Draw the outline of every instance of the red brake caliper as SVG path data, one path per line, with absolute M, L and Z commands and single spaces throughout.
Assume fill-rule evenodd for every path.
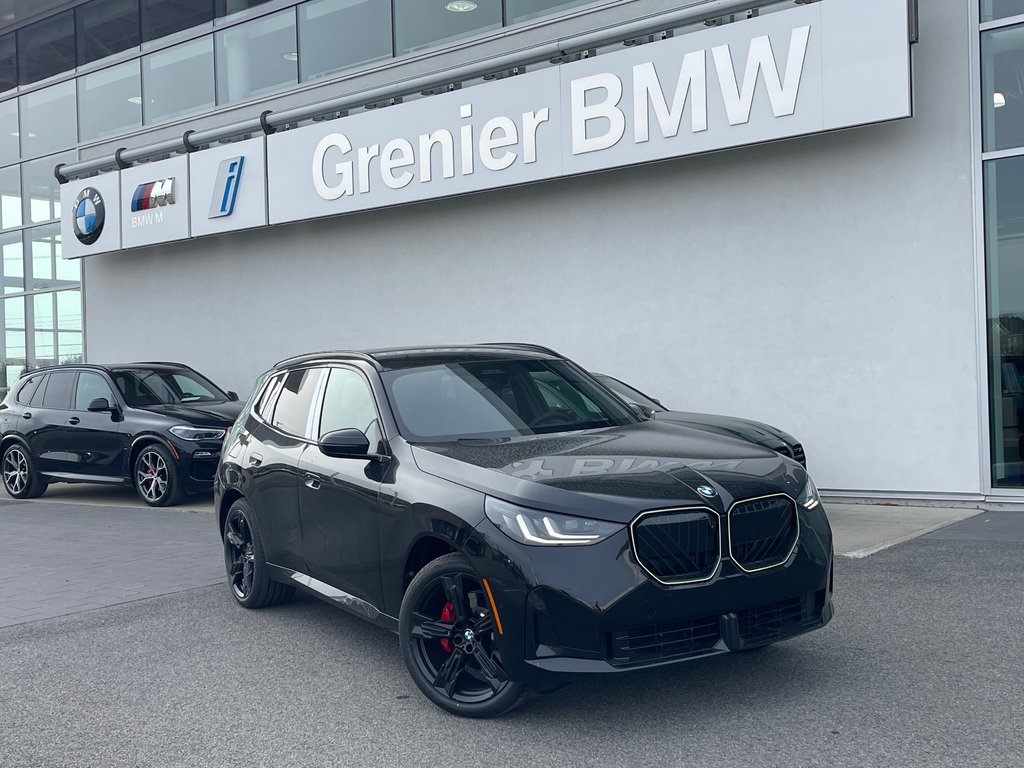
M 440 616 L 441 621 L 448 623 L 452 623 L 454 620 L 454 608 L 452 603 L 449 601 L 445 603 Z M 450 639 L 446 638 L 442 638 L 440 641 L 441 646 L 446 653 L 452 653 L 452 644 Z

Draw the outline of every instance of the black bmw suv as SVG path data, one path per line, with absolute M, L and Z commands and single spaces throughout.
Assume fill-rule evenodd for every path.
M 404 661 L 415 683 L 430 701 L 455 714 L 480 717 L 497 715 L 520 703 L 529 687 L 548 688 L 570 673 L 617 672 L 761 646 L 821 627 L 832 617 L 832 540 L 830 528 L 812 480 L 800 463 L 760 446 L 653 419 L 626 404 L 580 367 L 555 353 L 513 347 L 477 346 L 310 354 L 281 362 L 258 381 L 252 397 L 227 437 L 215 483 L 215 502 L 230 591 L 242 607 L 260 608 L 284 601 L 300 588 L 399 634 Z
M 5 490 L 17 500 L 41 496 L 52 482 L 85 482 L 133 485 L 144 502 L 154 507 L 177 504 L 185 494 L 210 489 L 224 436 L 241 409 L 237 394 L 223 391 L 192 369 L 177 363 L 134 363 L 122 365 L 64 365 L 38 369 L 23 374 L 0 406 L 0 462 Z

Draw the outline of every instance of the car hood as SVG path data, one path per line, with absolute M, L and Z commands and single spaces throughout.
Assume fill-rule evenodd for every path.
M 422 471 L 524 506 L 626 523 L 644 509 L 702 504 L 724 513 L 733 500 L 784 492 L 796 498 L 808 478 L 802 467 L 770 450 L 741 441 L 666 422 L 654 420 L 615 428 L 517 438 L 413 445 L 415 461 Z M 716 493 L 709 498 L 696 491 L 699 485 L 710 486 Z
M 770 425 L 755 421 L 721 415 L 690 412 L 668 411 L 659 411 L 654 414 L 655 420 L 693 427 L 700 430 L 743 440 L 774 449 L 778 448 L 780 444 L 791 446 L 800 444 L 792 435 Z
M 230 427 L 241 411 L 242 404 L 232 401 L 189 404 L 167 404 L 138 407 L 138 409 L 167 416 L 179 420 L 185 424 L 201 426 Z

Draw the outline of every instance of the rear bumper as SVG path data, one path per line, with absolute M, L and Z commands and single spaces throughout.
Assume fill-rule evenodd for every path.
M 800 536 L 786 563 L 755 573 L 745 573 L 726 557 L 708 581 L 672 586 L 653 581 L 636 562 L 626 530 L 596 545 L 577 547 L 527 547 L 512 541 L 486 519 L 476 529 L 465 550 L 480 575 L 489 580 L 505 630 L 499 640 L 506 669 L 513 678 L 530 682 L 552 673 L 618 672 L 672 663 L 722 653 L 741 651 L 792 637 L 824 626 L 832 618 L 832 536 L 824 512 L 800 510 Z

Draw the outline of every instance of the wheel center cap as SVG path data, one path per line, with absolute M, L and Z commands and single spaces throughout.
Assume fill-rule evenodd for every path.
M 466 629 L 463 634 L 464 639 L 468 642 L 472 642 L 475 636 L 472 629 Z

